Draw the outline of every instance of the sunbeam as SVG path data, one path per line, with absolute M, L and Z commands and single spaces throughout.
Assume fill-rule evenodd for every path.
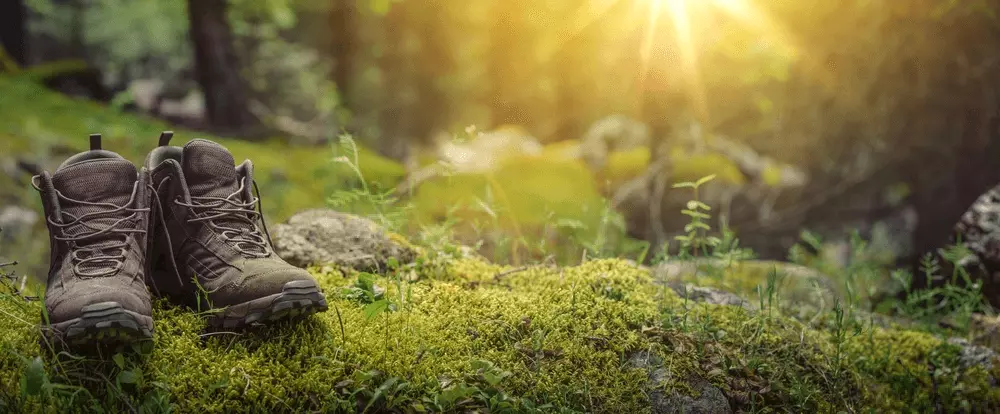
M 688 0 L 667 0 L 667 10 L 673 22 L 675 32 L 681 60 L 681 66 L 689 96 L 700 122 L 705 123 L 708 117 L 707 104 L 703 86 L 700 79 L 700 73 L 698 69 L 698 56 L 694 46 L 694 42 L 691 31 L 691 20 L 688 8 Z

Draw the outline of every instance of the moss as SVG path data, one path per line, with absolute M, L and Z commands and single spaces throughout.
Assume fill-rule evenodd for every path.
M 603 174 L 610 182 L 611 188 L 616 188 L 631 179 L 645 174 L 650 163 L 651 155 L 648 147 L 642 147 L 624 151 L 614 151 L 608 155 L 608 161 Z
M 26 304 L 5 296 L 0 302 L 1 314 L 15 322 L 0 326 L 0 343 L 7 352 L 0 355 L 0 403 L 15 409 L 23 407 L 18 396 L 27 361 L 41 354 L 50 382 L 67 385 L 85 384 L 96 399 L 86 403 L 119 408 L 125 404 L 152 404 L 165 398 L 180 412 L 225 412 L 248 406 L 267 411 L 352 410 L 369 404 L 383 409 L 422 406 L 430 410 L 486 405 L 503 399 L 518 413 L 546 403 L 572 410 L 602 412 L 648 412 L 647 372 L 626 363 L 635 352 L 654 351 L 669 374 L 657 387 L 668 393 L 692 393 L 692 381 L 701 377 L 724 390 L 734 408 L 748 410 L 753 407 L 784 411 L 927 411 L 936 405 L 957 409 L 964 406 L 997 407 L 1000 395 L 986 383 L 990 373 L 980 367 L 960 369 L 958 348 L 922 332 L 875 329 L 837 335 L 836 328 L 816 329 L 776 314 L 750 313 L 741 308 L 688 303 L 654 281 L 649 273 L 618 260 L 591 261 L 576 267 L 500 267 L 471 258 L 445 262 L 443 271 L 410 283 L 397 281 L 394 274 L 378 280 L 396 309 L 366 317 L 365 305 L 338 295 L 340 287 L 351 284 L 357 274 L 312 270 L 330 297 L 331 311 L 298 323 L 239 334 L 203 334 L 204 322 L 191 312 L 157 303 L 155 347 L 145 356 L 129 356 L 121 368 L 112 363 L 70 362 L 59 368 L 37 346 L 38 303 Z M 107 382 L 88 382 L 97 371 L 117 379 L 123 369 L 137 373 L 138 379 L 111 398 Z M 66 397 L 38 400 L 43 405 L 68 404 Z M 76 407 L 92 398 L 83 392 L 74 403 Z
M 553 159 L 563 161 L 578 159 L 580 154 L 580 141 L 575 139 L 569 139 L 545 144 L 543 147 L 541 156 L 549 159 Z
M 693 154 L 679 147 L 671 149 L 669 154 L 671 173 L 675 182 L 692 182 L 709 175 L 717 175 L 716 180 L 723 183 L 741 185 L 746 182 L 746 178 L 735 163 L 722 154 L 715 153 Z

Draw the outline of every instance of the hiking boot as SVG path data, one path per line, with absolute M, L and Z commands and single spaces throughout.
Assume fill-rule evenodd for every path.
M 51 257 L 45 300 L 47 318 L 46 337 L 71 345 L 128 342 L 151 338 L 153 333 L 150 296 L 145 283 L 146 265 L 146 232 L 149 216 L 148 193 L 145 186 L 146 170 L 138 171 L 134 165 L 115 153 L 101 149 L 100 135 L 91 135 L 91 150 L 71 156 L 51 174 L 47 170 L 32 178 L 32 185 L 40 193 L 50 235 Z
M 154 223 L 158 219 L 151 248 L 154 272 L 148 282 L 154 293 L 202 311 L 210 309 L 209 326 L 215 328 L 239 328 L 293 318 L 327 310 L 327 302 L 318 285 L 308 272 L 287 263 L 274 253 L 261 212 L 259 195 L 254 196 L 253 164 L 248 160 L 236 167 L 232 154 L 220 144 L 198 138 L 181 147 L 168 146 L 172 133 L 161 133 L 159 146 L 147 156 L 146 165 L 151 172 L 151 188 L 154 194 Z

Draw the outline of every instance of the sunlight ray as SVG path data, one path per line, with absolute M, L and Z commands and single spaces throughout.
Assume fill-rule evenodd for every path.
M 677 45 L 680 50 L 681 65 L 688 93 L 700 122 L 704 124 L 708 121 L 707 104 L 703 86 L 701 83 L 700 74 L 698 70 L 698 57 L 695 49 L 691 31 L 690 18 L 687 8 L 687 0 L 667 0 L 667 8 L 674 25 L 677 38 Z
M 652 0 L 650 7 L 650 12 L 648 16 L 648 20 L 642 42 L 640 53 L 639 93 L 640 98 L 645 92 L 645 85 L 650 65 L 653 44 L 658 21 L 661 14 L 662 0 Z
M 800 59 L 808 70 L 811 76 L 826 88 L 833 88 L 836 83 L 835 76 L 824 63 L 818 60 L 807 53 L 801 53 L 805 48 L 796 41 L 794 34 L 780 23 L 754 5 L 750 0 L 712 0 L 711 4 L 731 18 L 748 28 L 766 37 L 767 42 L 771 42 L 790 57 L 796 59 Z
M 597 23 L 615 6 L 619 4 L 622 0 L 589 0 L 586 5 L 580 7 L 560 30 L 557 40 L 541 53 L 543 61 L 547 61 L 557 54 L 590 26 Z

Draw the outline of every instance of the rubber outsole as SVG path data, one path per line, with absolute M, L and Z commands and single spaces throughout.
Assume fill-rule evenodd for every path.
M 152 339 L 154 330 L 152 317 L 140 314 L 127 310 L 118 303 L 113 301 L 98 303 L 86 306 L 81 311 L 81 316 L 67 321 L 59 322 L 43 328 L 47 338 L 70 346 L 91 345 L 101 345 L 130 343 Z
M 224 308 L 207 319 L 209 327 L 219 329 L 237 329 L 255 326 L 266 325 L 276 322 L 299 319 L 312 314 L 328 311 L 328 306 L 325 296 L 315 282 L 311 280 L 300 280 L 286 283 L 283 287 L 282 292 Z

